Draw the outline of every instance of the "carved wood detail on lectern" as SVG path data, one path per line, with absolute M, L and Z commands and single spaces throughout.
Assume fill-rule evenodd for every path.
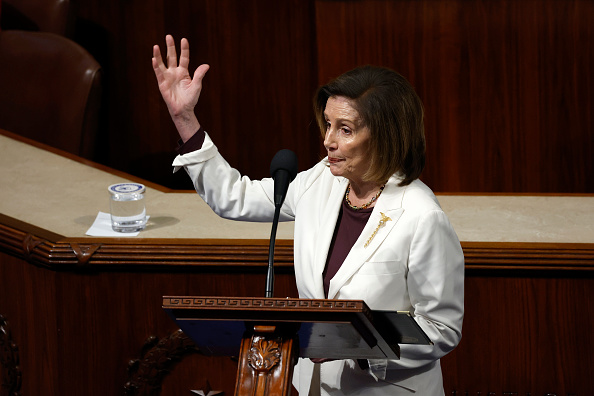
M 354 308 L 360 308 L 361 303 L 353 300 L 326 300 L 322 299 L 316 300 L 303 300 L 291 298 L 240 298 L 218 297 L 214 298 L 194 297 L 183 298 L 175 297 L 164 297 L 164 304 L 171 308 L 197 308 L 204 309 L 220 307 L 238 307 L 242 309 L 249 309 L 262 310 L 268 307 L 281 307 L 289 309 L 304 310 L 302 309 L 311 310 L 317 308 L 332 308 L 336 310 Z
M 20 391 L 22 382 L 22 376 L 19 365 L 19 357 L 18 348 L 12 339 L 8 323 L 4 316 L 0 315 L 0 364 L 2 371 L 1 377 L 2 381 L 0 389 L 0 396 L 19 396 L 21 395 Z
M 293 331 L 286 328 L 281 328 L 271 325 L 255 325 L 252 331 L 247 331 L 242 340 L 235 395 L 240 396 L 257 396 L 272 395 L 285 396 L 290 394 L 292 373 L 297 357 L 297 344 L 293 336 Z
M 160 396 L 162 383 L 164 379 L 183 358 L 191 354 L 200 352 L 198 348 L 189 337 L 186 336 L 181 330 L 177 330 L 168 336 L 160 340 L 156 337 L 150 337 L 146 342 L 142 350 L 140 359 L 131 360 L 128 367 L 129 379 L 124 388 L 124 394 L 128 396 Z
M 281 355 L 279 347 L 279 341 L 275 340 L 267 340 L 259 336 L 254 336 L 252 340 L 252 346 L 248 355 L 248 361 L 253 369 L 259 372 L 267 372 L 279 363 Z

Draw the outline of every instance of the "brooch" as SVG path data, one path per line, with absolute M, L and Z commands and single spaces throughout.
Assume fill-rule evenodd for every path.
M 384 226 L 385 225 L 387 221 L 391 221 L 391 218 L 387 216 L 382 212 L 380 212 L 381 216 L 381 218 L 378 225 L 371 236 L 370 237 L 367 241 L 364 246 L 366 248 L 374 237 L 380 228 Z

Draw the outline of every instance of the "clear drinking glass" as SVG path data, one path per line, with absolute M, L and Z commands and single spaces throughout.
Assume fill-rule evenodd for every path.
M 144 229 L 146 225 L 146 211 L 144 197 L 144 193 L 146 189 L 143 184 L 135 183 L 118 183 L 108 187 L 110 194 L 110 207 L 112 230 L 120 232 L 136 232 Z

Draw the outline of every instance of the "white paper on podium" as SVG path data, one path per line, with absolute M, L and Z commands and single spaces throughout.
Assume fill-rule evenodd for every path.
M 91 227 L 87 230 L 86 235 L 90 236 L 113 237 L 133 237 L 139 235 L 140 231 L 127 233 L 114 231 L 111 226 L 111 214 L 103 212 L 99 212 L 94 222 Z M 147 222 L 150 216 L 147 216 Z

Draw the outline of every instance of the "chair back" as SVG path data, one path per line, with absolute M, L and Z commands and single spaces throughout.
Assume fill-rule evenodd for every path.
M 74 28 L 74 14 L 69 0 L 2 0 L 2 30 L 19 30 L 38 31 L 54 33 L 59 35 L 70 36 Z
M 0 31 L 0 128 L 35 140 L 86 158 L 94 159 L 98 126 L 101 91 L 101 70 L 99 65 L 89 53 L 71 40 L 51 33 L 20 31 Z

